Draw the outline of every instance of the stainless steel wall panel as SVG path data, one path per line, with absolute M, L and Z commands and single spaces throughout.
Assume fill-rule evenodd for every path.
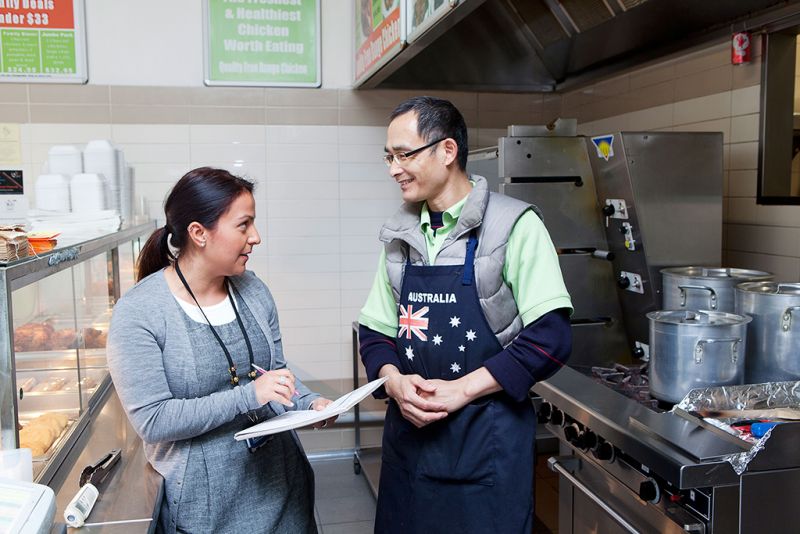
M 630 342 L 648 340 L 646 313 L 661 308 L 661 269 L 665 267 L 693 265 L 719 266 L 721 259 L 722 223 L 722 134 L 718 132 L 624 132 L 613 134 L 612 150 L 607 159 L 599 154 L 591 139 L 587 137 L 586 144 L 595 176 L 599 203 L 604 206 L 610 198 L 624 200 L 627 208 L 627 218 L 605 218 L 604 224 L 609 250 L 615 253 L 614 266 L 618 277 L 622 271 L 641 276 L 642 284 L 637 293 L 620 287 L 619 294 Z M 633 246 L 626 242 L 623 224 L 630 224 Z
M 617 362 L 630 362 L 630 351 L 623 321 L 616 317 L 612 317 L 610 321 L 604 322 L 572 322 L 572 353 L 567 363 L 571 366 L 610 366 Z
M 689 133 L 672 132 L 626 133 L 622 136 L 630 172 L 642 234 L 647 243 L 647 260 L 651 270 L 657 272 L 665 266 L 698 265 L 721 265 L 723 178 L 723 134 L 719 132 Z
M 572 183 L 500 183 L 500 190 L 503 194 L 534 204 L 541 210 L 544 223 L 556 248 L 606 248 L 606 242 L 600 220 L 594 187 L 584 182 L 583 186 L 577 187 Z
M 621 309 L 617 298 L 615 286 L 613 282 L 613 267 L 610 261 L 594 258 L 589 252 L 579 254 L 559 254 L 559 263 L 566 287 L 571 297 L 574 310 L 573 318 L 621 317 Z
M 484 177 L 488 183 L 489 190 L 495 192 L 500 192 L 500 185 L 503 180 L 499 175 L 499 166 L 497 154 L 497 147 L 490 147 L 485 149 L 470 151 L 466 169 L 469 174 L 476 174 Z

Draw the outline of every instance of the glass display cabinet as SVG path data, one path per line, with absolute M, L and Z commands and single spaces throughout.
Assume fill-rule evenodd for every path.
M 106 362 L 105 345 L 113 304 L 135 281 L 135 263 L 144 240 L 154 230 L 154 222 L 126 227 L 117 232 L 84 241 L 59 243 L 57 248 L 47 253 L 0 265 L 0 408 L 0 449 L 28 447 L 33 453 L 34 480 L 46 484 L 52 477 L 88 422 L 91 409 L 111 384 Z

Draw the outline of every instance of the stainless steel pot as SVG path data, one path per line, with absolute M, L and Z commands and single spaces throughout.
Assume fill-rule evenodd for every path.
M 745 375 L 746 383 L 756 383 L 795 380 L 800 380 L 800 283 L 753 282 L 739 284 L 736 289 L 736 312 L 753 317 L 753 321 L 749 326 L 746 352 L 747 360 Z
M 768 281 L 773 279 L 773 275 L 767 272 L 743 269 L 690 266 L 662 269 L 662 310 L 707 310 L 734 313 L 735 307 L 735 286 L 739 283 L 745 282 Z
M 680 402 L 691 389 L 703 387 L 739 384 L 744 383 L 745 360 L 744 355 L 747 331 L 747 324 L 751 321 L 750 317 L 715 311 L 657 311 L 648 313 L 650 337 L 649 389 L 651 394 L 658 399 L 673 403 Z

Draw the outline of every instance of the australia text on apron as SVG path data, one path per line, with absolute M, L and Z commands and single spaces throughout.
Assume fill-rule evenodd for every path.
M 444 419 L 419 429 L 403 418 L 396 403 L 389 401 L 383 437 L 383 453 L 375 529 L 376 533 L 454 532 L 465 533 L 530 533 L 532 528 L 535 415 L 531 402 L 517 403 L 502 392 L 476 400 Z M 459 378 L 483 366 L 483 362 L 503 350 L 482 312 L 477 292 L 473 267 L 477 240 L 474 230 L 467 244 L 464 265 L 440 266 L 406 265 L 399 304 L 398 352 L 403 374 L 418 374 L 425 378 L 451 380 Z

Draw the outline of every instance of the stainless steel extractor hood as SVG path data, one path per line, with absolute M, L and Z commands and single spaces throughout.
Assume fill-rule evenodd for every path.
M 800 10 L 799 0 L 460 0 L 448 15 L 362 84 L 362 88 L 379 88 L 547 92 L 576 87 L 621 70 L 729 36 L 733 30 L 756 29 L 781 19 L 796 16 Z

